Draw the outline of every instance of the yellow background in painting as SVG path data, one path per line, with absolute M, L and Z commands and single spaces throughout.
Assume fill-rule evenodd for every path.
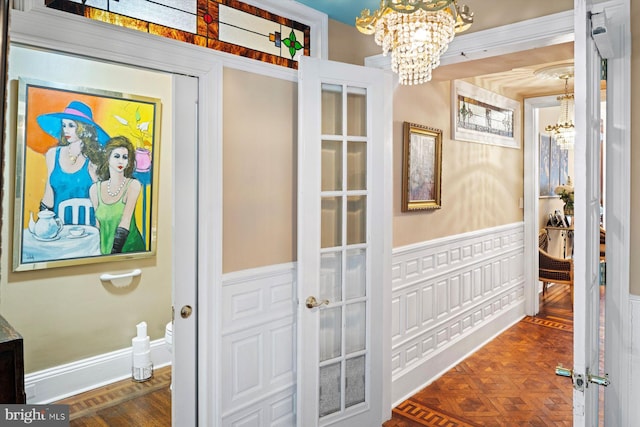
M 47 150 L 57 145 L 57 139 L 42 130 L 35 119 L 41 114 L 60 113 L 73 101 L 83 102 L 91 108 L 94 121 L 110 136 L 123 135 L 130 139 L 135 148 L 144 148 L 150 151 L 153 157 L 154 143 L 154 124 L 155 104 L 132 99 L 118 98 L 93 94 L 76 92 L 54 88 L 27 85 L 25 129 L 25 148 L 23 214 L 23 226 L 28 227 L 30 211 L 36 217 L 43 194 L 47 176 L 45 157 Z M 136 206 L 136 221 L 139 227 L 146 223 L 145 230 L 139 230 L 144 234 L 147 248 L 149 244 L 151 224 L 151 206 L 152 182 L 141 195 Z M 142 197 L 146 194 L 147 200 L 146 221 L 143 222 Z

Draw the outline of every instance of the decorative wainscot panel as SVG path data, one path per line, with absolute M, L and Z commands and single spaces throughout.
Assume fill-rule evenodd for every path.
M 295 425 L 295 300 L 295 272 L 293 264 L 285 264 L 227 274 L 223 277 L 222 304 L 222 345 L 221 368 L 222 412 L 223 426 L 291 426 Z
M 524 254 L 523 223 L 518 223 L 449 237 L 395 249 L 393 258 L 392 333 L 392 349 L 393 401 L 398 402 L 430 382 L 470 352 L 524 316 L 524 277 L 523 258 Z

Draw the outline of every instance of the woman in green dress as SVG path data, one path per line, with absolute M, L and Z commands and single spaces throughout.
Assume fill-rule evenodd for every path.
M 134 213 L 136 204 L 141 191 L 141 183 L 132 176 L 135 168 L 135 152 L 132 144 L 125 136 L 118 136 L 110 138 L 105 147 L 106 160 L 98 168 L 97 173 L 99 181 L 90 187 L 90 197 L 95 210 L 95 214 L 100 233 L 100 246 L 102 254 L 111 254 L 129 252 L 139 252 L 145 250 L 145 243 L 137 227 Z

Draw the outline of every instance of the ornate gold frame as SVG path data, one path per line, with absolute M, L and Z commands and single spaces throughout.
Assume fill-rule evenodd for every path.
M 441 183 L 442 161 L 442 130 L 432 128 L 414 123 L 404 122 L 403 127 L 403 153 L 402 198 L 402 212 L 417 210 L 437 209 L 441 208 Z

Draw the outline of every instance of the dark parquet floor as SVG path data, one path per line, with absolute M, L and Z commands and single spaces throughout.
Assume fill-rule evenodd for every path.
M 573 317 L 568 287 L 555 285 L 550 287 L 540 301 L 540 313 L 535 317 L 526 317 L 426 387 L 393 409 L 393 418 L 385 423 L 382 427 L 421 427 L 514 426 L 572 426 L 572 388 L 569 378 L 555 376 L 555 367 L 559 364 L 570 368 L 573 363 Z

